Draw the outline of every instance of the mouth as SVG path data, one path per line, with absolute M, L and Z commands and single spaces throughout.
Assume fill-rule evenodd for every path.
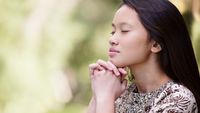
M 116 52 L 118 53 L 121 52 L 113 48 L 111 48 L 110 47 L 109 52 Z
M 112 57 L 121 52 L 113 48 L 110 48 L 108 53 L 110 57 Z

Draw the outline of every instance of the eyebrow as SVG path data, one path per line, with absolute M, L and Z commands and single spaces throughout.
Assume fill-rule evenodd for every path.
M 132 25 L 125 22 L 123 22 L 119 23 L 119 25 L 120 27 L 124 25 L 128 25 L 128 26 L 132 27 Z M 112 27 L 116 27 L 117 26 L 113 23 L 112 22 Z

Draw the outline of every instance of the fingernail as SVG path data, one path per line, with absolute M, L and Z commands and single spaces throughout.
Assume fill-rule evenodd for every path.
M 120 73 L 117 71 L 116 72 L 116 73 L 119 77 Z
M 123 73 L 124 71 L 124 74 L 128 74 L 127 73 L 124 69 Z
M 128 73 L 124 70 L 125 69 L 120 68 L 119 67 L 120 72 L 124 74 Z

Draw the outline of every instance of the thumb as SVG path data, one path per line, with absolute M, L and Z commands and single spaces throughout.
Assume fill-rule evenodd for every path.
M 122 89 L 122 93 L 127 87 L 127 83 L 128 83 L 127 79 L 124 79 L 122 82 L 122 88 L 121 86 Z

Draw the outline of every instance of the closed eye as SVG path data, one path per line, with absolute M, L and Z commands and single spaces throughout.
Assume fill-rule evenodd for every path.
M 120 32 L 125 33 L 130 32 L 127 30 L 125 30 Z
M 113 31 L 109 34 L 114 35 L 115 32 Z
M 130 32 L 127 30 L 124 30 L 120 32 L 125 33 Z M 115 33 L 115 31 L 113 31 L 109 34 L 114 35 Z

